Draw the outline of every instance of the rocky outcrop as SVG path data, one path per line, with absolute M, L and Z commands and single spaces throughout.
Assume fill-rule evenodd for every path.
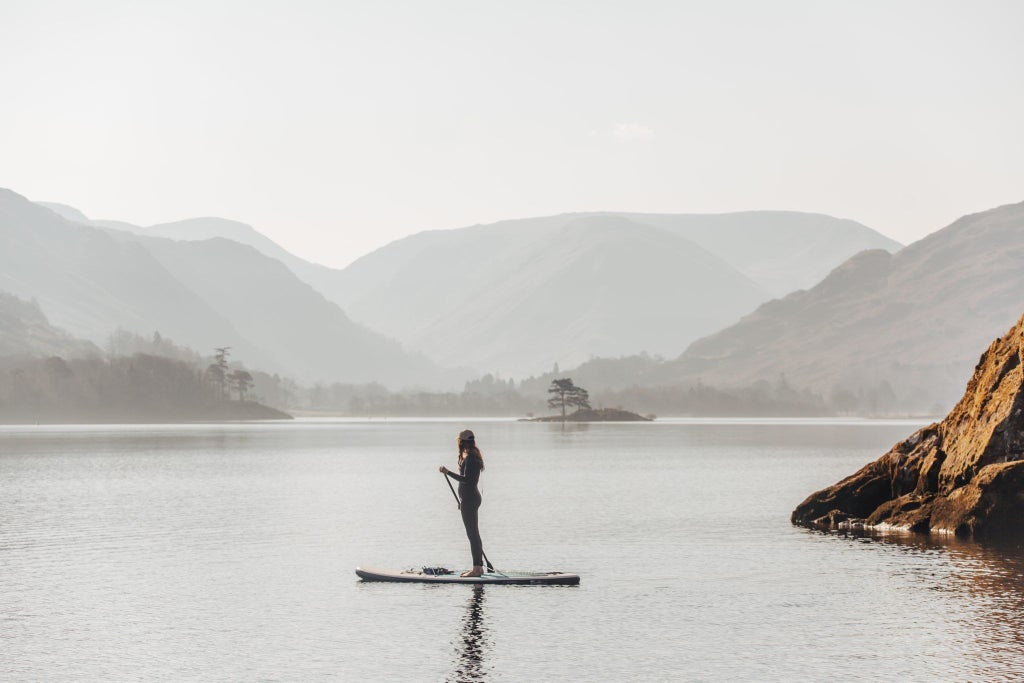
M 923 428 L 856 473 L 833 486 L 810 495 L 792 514 L 792 523 L 831 528 L 855 527 L 894 528 L 923 532 L 945 532 L 975 536 L 1016 534 L 1024 530 L 1024 339 L 1024 317 L 1007 334 L 991 344 L 976 367 L 964 396 L 944 420 Z

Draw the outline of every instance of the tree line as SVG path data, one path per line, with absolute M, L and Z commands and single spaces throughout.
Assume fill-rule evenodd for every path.
M 263 404 L 282 410 L 355 416 L 461 416 L 532 417 L 546 408 L 565 416 L 569 411 L 592 408 L 624 408 L 643 414 L 707 416 L 815 416 L 853 414 L 893 414 L 897 399 L 888 383 L 855 391 L 838 387 L 824 395 L 794 388 L 781 375 L 776 382 L 759 381 L 743 388 L 717 388 L 698 382 L 691 385 L 643 386 L 588 391 L 568 377 L 556 375 L 543 386 L 534 379 L 517 382 L 488 374 L 465 383 L 461 391 L 390 390 L 379 384 L 317 383 L 305 386 L 289 378 L 246 368 L 231 357 L 231 346 L 217 347 L 207 358 L 156 333 L 148 338 L 118 329 L 107 342 L 107 358 L 73 359 L 0 358 L 0 421 L 27 420 L 35 416 L 82 416 L 163 414 L 166 418 L 196 419 L 221 413 L 224 405 L 245 406 Z M 640 369 L 651 364 L 646 358 L 637 359 Z
M 130 355 L 113 355 L 66 359 L 56 356 L 46 358 L 14 357 L 0 358 L 0 422 L 149 421 L 264 418 L 281 416 L 248 398 L 257 378 L 243 367 L 229 364 L 230 346 L 216 349 L 211 363 L 204 369 L 199 355 L 155 334 L 150 339 L 119 330 L 108 339 L 107 352 L 134 350 Z M 288 404 L 296 394 L 282 391 L 275 396 L 280 405 Z M 256 373 L 270 387 L 281 382 L 280 378 Z M 144 353 L 138 349 L 158 350 L 171 356 Z

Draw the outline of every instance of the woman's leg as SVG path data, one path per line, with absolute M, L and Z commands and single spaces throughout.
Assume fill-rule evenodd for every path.
M 476 500 L 470 499 L 464 499 L 462 503 L 461 512 L 465 528 L 470 544 L 473 563 L 474 567 L 483 565 L 483 559 L 482 542 L 479 531 L 478 522 L 478 513 L 481 500 L 478 497 Z

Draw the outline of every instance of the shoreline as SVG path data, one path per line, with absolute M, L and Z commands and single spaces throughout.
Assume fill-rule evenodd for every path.
M 619 425 L 680 426 L 793 427 L 799 426 L 818 427 L 865 427 L 926 425 L 932 422 L 933 418 L 800 417 L 659 417 L 654 421 L 640 421 L 564 422 L 558 421 L 537 422 L 517 417 L 497 416 L 360 416 L 318 414 L 310 415 L 297 410 L 295 415 L 285 418 L 214 419 L 146 419 L 42 421 L 9 421 L 0 419 L 0 427 L 122 426 L 175 426 L 233 424 L 275 424 L 286 425 L 348 423 L 448 423 L 457 424 L 480 423 L 501 423 L 567 425 Z

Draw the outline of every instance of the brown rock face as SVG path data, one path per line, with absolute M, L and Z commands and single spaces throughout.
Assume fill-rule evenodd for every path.
M 832 486 L 809 496 L 792 514 L 792 523 L 823 527 L 892 527 L 924 532 L 953 532 L 960 535 L 1000 535 L 1024 533 L 1024 333 L 1024 317 L 1006 335 L 992 343 L 979 362 L 962 399 L 943 421 L 923 428 L 856 473 Z

